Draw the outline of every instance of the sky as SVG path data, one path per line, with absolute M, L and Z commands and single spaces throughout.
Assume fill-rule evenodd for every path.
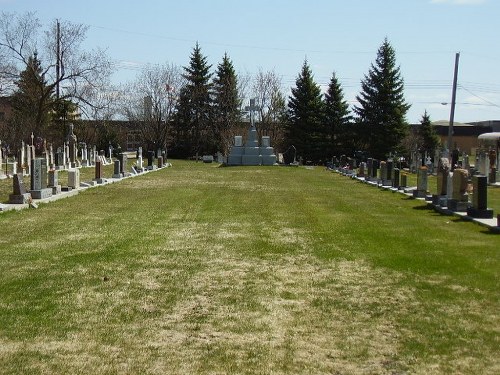
M 149 64 L 172 63 L 179 66 L 187 66 L 194 46 L 198 42 L 214 72 L 226 51 L 238 73 L 255 75 L 259 70 L 273 71 L 282 78 L 284 91 L 289 94 L 306 58 L 312 70 L 316 82 L 325 89 L 334 72 L 341 83 L 345 98 L 351 106 L 355 105 L 361 82 L 375 61 L 378 50 L 386 37 L 396 51 L 396 57 L 405 85 L 405 100 L 412 105 L 407 115 L 408 122 L 418 123 L 426 110 L 433 121 L 449 119 L 456 52 L 460 53 L 455 121 L 468 122 L 500 119 L 500 0 L 208 0 L 66 0 L 0 0 L 0 11 L 21 14 L 28 11 L 35 11 L 42 24 L 47 27 L 56 19 L 89 25 L 84 48 L 104 48 L 116 67 L 112 82 L 119 84 L 133 81 L 141 69 Z

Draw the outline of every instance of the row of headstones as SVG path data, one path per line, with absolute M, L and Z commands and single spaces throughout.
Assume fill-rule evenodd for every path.
M 61 186 L 59 183 L 58 174 L 59 170 L 53 169 L 48 170 L 46 158 L 36 158 L 31 160 L 30 166 L 32 173 L 30 177 L 30 191 L 28 191 L 24 185 L 22 172 L 14 174 L 13 183 L 13 193 L 9 197 L 9 203 L 14 204 L 21 204 L 29 202 L 33 199 L 45 199 L 58 194 L 64 191 L 69 191 L 81 187 L 80 178 L 80 170 L 76 168 L 68 170 L 68 186 Z M 142 166 L 142 152 L 139 156 L 137 164 L 132 169 L 132 173 L 126 172 L 126 167 L 128 162 L 127 155 L 122 153 L 114 163 L 114 169 L 113 178 L 121 178 L 140 173 L 146 170 L 153 170 L 157 168 L 163 168 L 165 164 L 163 156 L 158 157 L 157 165 L 154 165 L 155 152 L 148 152 L 148 163 L 147 167 Z M 103 172 L 103 164 L 100 160 L 96 160 L 95 165 L 95 177 L 89 185 L 100 184 L 104 183 Z
M 472 185 L 473 187 L 472 202 L 469 202 L 469 171 L 457 168 L 451 173 L 446 160 L 448 159 L 442 158 L 438 167 L 437 180 L 437 194 L 432 196 L 428 194 L 428 178 L 429 172 L 427 166 L 422 166 L 417 169 L 417 188 L 411 190 L 414 197 L 430 200 L 436 205 L 447 208 L 455 212 L 467 212 L 467 215 L 476 218 L 493 218 L 493 210 L 489 209 L 487 205 L 487 194 L 488 180 L 485 175 L 476 175 L 472 176 Z M 386 186 L 401 190 L 407 189 L 407 174 L 401 173 L 399 169 L 394 167 L 393 160 L 381 161 L 369 158 L 366 163 L 360 163 L 359 170 L 356 177 L 362 177 L 367 181 L 371 181 L 382 186 Z
M 74 168 L 82 166 L 94 166 L 97 160 L 105 165 L 110 163 L 105 156 L 104 151 L 97 152 L 96 147 L 88 147 L 84 144 L 80 151 L 81 153 L 81 159 L 79 160 L 75 157 L 70 157 L 71 150 L 69 144 L 65 142 L 64 147 L 59 147 L 55 153 L 51 145 L 43 150 L 43 156 L 46 160 L 47 169 L 57 169 L 57 170 Z M 35 147 L 32 145 L 28 145 L 23 142 L 17 157 L 18 161 L 14 160 L 12 164 L 12 173 L 13 175 L 17 174 L 17 170 L 21 170 L 24 175 L 31 175 L 31 161 L 35 159 Z M 0 164 L 2 160 L 2 158 L 0 154 Z

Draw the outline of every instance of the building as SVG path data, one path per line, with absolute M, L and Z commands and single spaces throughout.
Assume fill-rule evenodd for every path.
M 470 155 L 478 146 L 478 136 L 484 133 L 492 132 L 492 126 L 477 123 L 473 124 L 467 123 L 454 122 L 453 126 L 452 143 L 454 149 L 457 149 Z M 442 145 L 447 146 L 449 127 L 449 121 L 445 120 L 431 122 L 440 138 Z

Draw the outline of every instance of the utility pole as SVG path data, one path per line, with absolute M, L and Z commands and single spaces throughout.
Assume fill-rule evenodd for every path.
M 460 53 L 456 53 L 455 58 L 454 78 L 453 83 L 452 96 L 449 125 L 448 134 L 447 146 L 448 150 L 448 157 L 451 163 L 452 152 L 453 142 L 452 144 L 453 130 L 454 118 L 456 98 L 457 83 L 459 62 Z
M 56 96 L 57 100 L 59 100 L 60 94 L 60 85 L 59 85 L 61 69 L 60 48 L 60 25 L 59 20 L 56 20 L 56 73 Z

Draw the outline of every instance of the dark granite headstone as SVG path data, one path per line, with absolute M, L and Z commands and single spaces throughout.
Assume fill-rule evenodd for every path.
M 26 193 L 27 193 L 26 188 L 24 184 L 23 178 L 21 173 L 17 173 L 19 174 L 15 174 L 13 180 L 13 194 L 16 195 L 22 195 Z
M 102 165 L 101 161 L 96 161 L 95 166 L 95 179 L 98 180 L 102 179 Z
M 476 175 L 472 177 L 473 185 L 473 205 L 467 210 L 467 214 L 472 217 L 479 218 L 493 218 L 493 210 L 487 208 L 487 185 L 488 187 L 487 177 L 483 175 Z
M 400 171 L 398 168 L 394 168 L 393 171 L 393 187 L 397 189 L 399 189 L 400 185 Z
M 9 203 L 14 204 L 21 204 L 28 203 L 31 199 L 31 194 L 26 192 L 26 190 L 23 179 L 22 174 L 23 173 L 19 173 L 14 175 L 13 180 L 13 194 L 9 194 Z

